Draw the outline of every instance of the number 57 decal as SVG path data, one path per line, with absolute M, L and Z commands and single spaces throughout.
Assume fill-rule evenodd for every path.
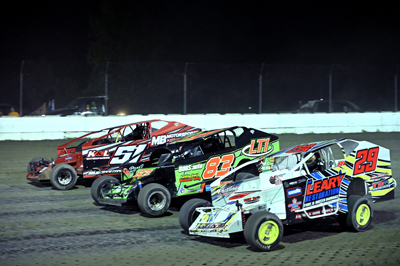
M 140 153 L 146 148 L 147 144 L 142 144 L 140 145 L 122 146 L 118 146 L 118 147 L 114 153 L 112 158 L 109 163 L 110 165 L 121 164 L 134 157 L 134 159 L 130 162 L 137 162 L 139 158 L 139 156 L 135 156 Z
M 376 169 L 377 162 L 379 150 L 379 147 L 375 147 L 369 149 L 359 150 L 356 155 L 356 160 L 354 166 L 353 175 L 356 175 L 373 171 Z

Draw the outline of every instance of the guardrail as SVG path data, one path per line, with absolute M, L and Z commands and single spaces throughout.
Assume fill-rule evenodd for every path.
M 400 132 L 400 112 L 381 112 L 377 113 L 330 113 L 296 114 L 287 113 L 277 114 L 191 114 L 187 115 L 171 114 L 167 115 L 161 114 L 121 116 L 69 116 L 63 117 L 55 116 L 33 117 L 0 117 L 0 140 L 31 140 L 64 139 L 78 137 L 88 132 L 98 130 L 109 127 L 153 119 L 158 119 L 174 121 L 178 121 L 192 126 L 199 127 L 205 130 L 240 125 L 260 129 L 275 134 L 292 133 L 297 134 L 318 133 L 348 133 L 371 132 Z

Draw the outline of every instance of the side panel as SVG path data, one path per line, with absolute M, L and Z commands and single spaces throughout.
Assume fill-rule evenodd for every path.
M 282 182 L 285 188 L 287 220 L 288 224 L 298 223 L 304 221 L 304 219 L 315 218 L 321 216 L 328 216 L 340 211 L 342 212 L 347 211 L 347 189 L 350 182 L 349 178 L 345 173 L 332 169 L 327 171 L 314 173 L 301 177 Z

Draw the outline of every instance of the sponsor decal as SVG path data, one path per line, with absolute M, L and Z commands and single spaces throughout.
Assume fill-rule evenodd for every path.
M 386 171 L 386 173 L 376 174 L 372 176 L 370 176 L 370 179 L 371 181 L 383 179 L 389 177 L 389 175 Z
M 185 193 L 185 190 L 182 186 L 180 189 L 180 193 L 182 194 Z
M 144 164 L 142 164 L 138 166 L 131 166 L 129 167 L 129 171 L 134 172 L 138 170 L 143 168 L 144 166 Z
M 260 196 L 255 196 L 257 197 L 248 198 L 244 199 L 244 203 L 247 204 L 252 204 L 257 202 L 260 201 Z
M 307 211 L 307 214 L 311 217 L 313 217 L 319 215 L 324 214 L 324 213 L 322 209 L 318 209 L 318 210 Z M 332 207 L 333 208 L 326 208 L 325 211 L 326 216 L 331 213 L 336 211 L 336 208 Z M 300 213 L 302 214 L 297 214 L 295 217 L 295 219 L 300 219 L 305 218 L 308 216 L 304 213 Z
M 235 200 L 240 199 L 248 195 L 254 193 L 252 192 L 247 192 L 249 193 L 244 193 L 235 195 L 229 198 L 229 200 Z
M 270 138 L 261 138 L 259 139 L 252 139 L 250 144 L 246 146 L 242 149 L 242 153 L 247 156 L 253 157 L 258 156 L 266 155 L 270 153 L 274 150 L 273 146 L 269 144 Z
M 220 193 L 224 195 L 233 193 L 233 192 L 237 191 L 239 186 L 242 182 L 241 181 L 236 183 L 230 184 L 228 182 L 228 185 L 221 189 Z
M 227 183 L 219 188 L 216 193 L 217 194 L 213 194 L 212 199 L 220 198 L 221 199 L 230 195 L 238 190 L 238 188 L 242 182 L 243 181 L 238 181 L 240 182 L 232 183 Z M 205 188 L 207 189 L 207 187 Z M 207 191 L 209 190 L 205 190 Z
M 167 134 L 168 135 L 153 136 L 151 142 L 151 146 L 163 145 L 164 144 L 174 139 L 186 136 L 198 132 L 197 130 L 193 130 L 195 131 L 191 131 L 179 133 Z
M 295 219 L 301 219 L 307 217 L 306 214 L 302 213 L 301 214 L 297 214 L 295 217 Z
M 345 165 L 345 161 L 339 161 L 337 165 L 339 167 L 340 166 L 344 166 Z
M 117 170 L 112 170 L 98 171 L 94 171 L 84 172 L 83 175 L 91 175 L 106 174 L 121 173 L 121 170 L 119 169 Z
M 71 160 L 74 158 L 72 157 L 66 157 L 64 160 L 66 161 Z
M 390 188 L 391 185 L 390 184 L 389 180 L 383 180 L 385 181 L 375 182 L 377 183 L 372 183 L 373 189 L 372 189 L 373 191 L 378 190 Z
M 293 212 L 297 210 L 300 210 L 300 206 L 302 202 L 297 200 L 297 198 L 293 198 L 292 201 L 292 203 L 287 206 L 289 207 L 291 212 Z
M 181 172 L 191 171 L 191 165 L 186 165 L 184 166 L 179 166 L 178 172 L 180 173 Z
M 185 189 L 189 192 L 200 192 L 201 193 L 202 192 L 202 188 L 198 188 L 196 189 Z
M 108 150 L 101 151 L 93 150 L 89 150 L 87 154 L 86 160 L 97 160 L 108 159 L 110 158 L 110 154 Z
M 201 177 L 197 174 L 188 175 L 190 174 L 186 175 L 183 175 L 182 178 L 181 177 L 179 181 L 182 182 L 198 181 L 201 181 Z
M 219 223 L 199 223 L 196 227 L 196 229 L 223 229 L 227 226 L 225 224 Z
M 302 194 L 302 189 L 299 187 L 294 187 L 296 188 L 288 189 L 287 192 L 287 197 L 290 197 L 288 198 L 298 196 Z
M 193 170 L 197 170 L 203 168 L 203 164 L 197 164 L 195 165 L 189 165 L 179 166 L 178 171 L 179 173 Z
M 306 185 L 306 192 L 304 198 L 304 207 L 307 207 L 324 203 L 329 201 L 334 200 L 339 198 L 340 188 L 341 182 L 345 174 L 340 174 L 337 176 L 331 177 L 318 180 L 309 180 Z

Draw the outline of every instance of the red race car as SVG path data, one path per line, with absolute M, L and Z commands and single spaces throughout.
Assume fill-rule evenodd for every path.
M 104 174 L 111 175 L 120 176 L 121 172 L 120 165 L 129 160 L 132 162 L 140 162 L 157 161 L 162 154 L 170 152 L 164 144 L 175 139 L 201 131 L 201 129 L 192 127 L 178 122 L 159 120 L 149 120 L 105 129 L 89 133 L 57 147 L 57 158 L 50 160 L 43 157 L 36 157 L 29 162 L 27 170 L 27 179 L 31 181 L 44 181 L 49 180 L 54 187 L 61 190 L 67 190 L 73 187 L 76 183 L 78 178 L 96 178 Z M 78 145 L 73 147 L 68 145 L 78 141 L 82 142 Z

